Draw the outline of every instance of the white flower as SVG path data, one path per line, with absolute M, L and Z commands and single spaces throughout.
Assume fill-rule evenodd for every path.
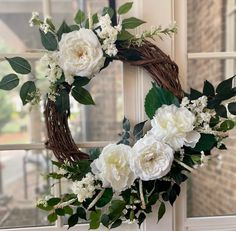
M 149 134 L 144 137 L 136 142 L 133 148 L 134 154 L 130 158 L 130 166 L 136 175 L 136 176 L 145 181 L 159 179 L 164 176 L 170 171 L 174 156 L 174 152 L 172 148 L 166 144 L 160 142 L 156 140 L 153 136 Z
M 189 105 L 190 102 L 188 98 L 186 97 L 185 96 L 182 100 L 181 105 L 181 107 L 187 107 L 185 106 Z
M 39 13 L 37 12 L 32 12 L 32 15 L 29 21 L 30 28 L 31 27 L 32 27 L 38 23 L 39 23 L 40 19 L 39 21 Z
M 68 173 L 65 169 L 61 168 L 59 168 L 57 172 L 57 174 L 62 175 L 64 175 Z
M 100 43 L 97 37 L 92 30 L 82 28 L 78 31 L 73 31 L 69 33 L 63 34 L 61 39 L 59 43 L 59 64 L 61 68 L 62 68 L 64 72 L 74 76 L 91 77 L 98 73 L 104 65 L 104 60 L 102 48 Z
M 157 110 L 156 114 L 151 121 L 152 128 L 150 132 L 154 135 L 156 139 L 169 145 L 176 151 L 185 145 L 194 148 L 196 144 L 200 138 L 200 134 L 194 130 L 194 124 L 196 119 L 193 113 L 187 109 L 182 107 L 179 108 L 174 105 L 164 105 Z
M 95 185 L 95 180 L 96 180 L 95 176 L 90 173 L 87 173 L 85 177 L 80 181 L 77 181 L 73 182 L 72 186 L 72 190 L 75 195 L 76 193 L 79 202 L 82 202 L 88 198 L 92 198 L 96 192 L 94 191 L 100 187 L 100 185 Z
M 92 171 L 102 182 L 104 187 L 112 187 L 115 191 L 119 192 L 131 186 L 135 179 L 134 173 L 131 170 L 129 164 L 129 159 L 131 155 L 133 155 L 132 149 L 128 146 L 123 144 L 115 145 L 117 144 L 110 144 L 104 148 L 98 159 L 94 160 L 94 161 L 91 165 Z

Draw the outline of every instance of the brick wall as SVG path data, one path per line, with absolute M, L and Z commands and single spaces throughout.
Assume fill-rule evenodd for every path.
M 188 184 L 188 216 L 208 216 L 213 215 L 236 214 L 236 158 L 236 146 L 234 140 L 236 137 L 236 132 L 232 131 L 232 139 L 227 141 L 229 151 L 221 152 L 221 161 L 213 159 L 208 167 L 202 169 L 196 173 L 194 173 Z M 188 52 L 202 52 L 225 51 L 225 16 L 227 0 L 188 0 Z M 225 79 L 225 63 L 221 60 L 189 60 L 188 65 L 188 85 L 197 89 L 201 89 L 204 80 L 208 80 L 216 84 L 223 79 Z M 214 154 L 219 154 L 219 151 L 215 151 Z

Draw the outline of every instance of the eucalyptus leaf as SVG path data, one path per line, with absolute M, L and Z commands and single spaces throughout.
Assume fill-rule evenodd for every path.
M 139 123 L 134 126 L 134 129 L 133 134 L 136 140 L 138 140 L 143 137 L 143 130 L 144 126 L 147 121 L 147 120 L 144 121 Z
M 77 208 L 77 213 L 80 218 L 84 220 L 87 220 L 86 216 L 86 212 L 84 208 L 80 207 Z
M 54 197 L 56 198 L 52 198 L 47 201 L 47 204 L 50 206 L 54 206 L 60 203 L 61 202 L 61 198 L 60 198 Z
M 130 33 L 127 31 L 123 29 L 122 31 L 118 33 L 117 38 L 117 40 L 122 41 L 124 41 L 132 39 L 134 36 Z
M 77 24 L 80 24 L 84 22 L 85 20 L 85 13 L 81 10 L 79 9 L 76 14 L 74 20 Z
M 58 40 L 60 41 L 63 34 L 68 33 L 72 31 L 70 27 L 69 27 L 65 21 L 63 21 L 60 27 L 57 32 Z
M 70 228 L 76 225 L 77 224 L 79 219 L 78 214 L 74 214 L 72 215 L 68 218 L 68 222 L 69 228 Z
M 6 58 L 6 60 L 7 60 L 14 71 L 20 74 L 27 74 L 31 73 L 31 66 L 27 60 L 21 57 L 14 57 L 12 58 Z
M 81 77 L 78 76 L 74 77 L 73 87 L 74 86 L 81 87 L 87 85 L 90 81 L 90 79 L 86 77 Z
M 0 82 L 0 89 L 5 90 L 11 90 L 18 86 L 19 82 L 19 79 L 17 75 L 15 74 L 9 74 L 5 76 L 4 76 Z
M 77 101 L 82 104 L 87 105 L 95 105 L 95 104 L 89 92 L 84 88 L 78 86 L 74 86 L 76 87 L 73 87 L 72 91 L 72 95 L 76 101 Z
M 57 50 L 58 46 L 58 43 L 55 35 L 52 33 L 50 31 L 45 34 L 43 31 L 39 30 L 40 32 L 41 40 L 42 44 L 46 50 L 53 51 Z
M 96 204 L 97 207 L 103 207 L 109 203 L 112 199 L 113 195 L 113 191 L 112 188 L 106 188 L 102 196 L 98 201 Z
M 165 203 L 163 202 L 162 201 L 158 210 L 158 223 L 160 220 L 164 215 L 166 211 Z
M 36 87 L 34 82 L 32 81 L 28 81 L 26 82 L 25 82 L 22 86 L 20 90 L 20 97 L 22 101 L 23 105 L 24 105 L 31 101 L 33 98 L 32 94 L 36 91 Z
M 62 208 L 57 208 L 56 207 L 55 212 L 58 216 L 64 216 L 65 214 L 65 210 Z
M 114 10 L 110 7 L 104 7 L 103 10 L 102 14 L 103 16 L 107 14 L 110 16 L 111 19 L 114 15 Z

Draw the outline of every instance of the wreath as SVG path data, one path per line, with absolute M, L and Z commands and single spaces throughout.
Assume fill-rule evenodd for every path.
M 47 89 L 41 89 L 37 81 L 27 81 L 20 87 L 20 97 L 24 105 L 28 104 L 35 105 L 43 98 L 45 103 L 45 119 L 48 135 L 48 139 L 45 144 L 48 149 L 52 150 L 58 161 L 52 161 L 57 170 L 48 174 L 48 178 L 59 179 L 64 178 L 71 183 L 71 190 L 60 197 L 48 196 L 37 201 L 37 207 L 49 213 L 48 220 L 54 222 L 61 216 L 67 217 L 69 227 L 76 225 L 81 219 L 90 222 L 90 229 L 97 229 L 101 223 L 106 227 L 111 228 L 119 227 L 123 221 L 136 222 L 140 226 L 145 219 L 147 214 L 158 208 L 157 221 L 161 219 L 165 213 L 165 205 L 168 201 L 172 206 L 180 192 L 182 182 L 186 181 L 190 173 L 200 166 L 205 165 L 210 157 L 211 151 L 215 148 L 222 150 L 227 148 L 223 142 L 235 125 L 236 105 L 234 98 L 236 90 L 233 86 L 234 76 L 220 83 L 216 88 L 209 82 L 205 80 L 202 92 L 191 89 L 189 95 L 183 91 L 180 84 L 178 67 L 174 61 L 150 41 L 156 37 L 162 38 L 163 35 L 171 35 L 176 32 L 176 26 L 172 25 L 164 29 L 160 26 L 143 32 L 139 35 L 133 35 L 130 31 L 146 22 L 134 17 L 124 18 L 122 16 L 132 8 L 132 1 L 120 6 L 117 12 L 110 8 L 106 7 L 100 12 L 87 17 L 83 11 L 79 10 L 74 18 L 75 24 L 70 26 L 64 21 L 57 31 L 50 17 L 41 20 L 37 12 L 33 12 L 30 21 L 31 26 L 38 26 L 43 46 L 47 50 L 41 60 L 45 64 L 46 72 L 45 76 L 48 83 Z M 95 148 L 88 153 L 82 152 L 76 145 L 71 135 L 68 123 L 68 118 L 70 114 L 70 95 L 81 104 L 88 105 L 95 104 L 90 94 L 85 87 L 97 73 L 108 66 L 114 60 L 120 60 L 131 65 L 142 67 L 150 74 L 153 79 L 152 87 L 146 97 L 144 106 L 148 119 L 132 126 L 126 117 L 123 121 L 123 130 L 120 141 L 115 144 L 109 144 L 101 150 Z M 1 90 L 11 90 L 20 84 L 18 74 L 26 75 L 31 73 L 31 64 L 22 57 L 6 58 L 15 73 L 9 74 L 3 77 L 0 83 Z

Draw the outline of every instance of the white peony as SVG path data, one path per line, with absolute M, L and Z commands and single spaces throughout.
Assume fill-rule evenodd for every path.
M 136 176 L 145 181 L 159 179 L 164 176 L 170 171 L 174 156 L 174 152 L 172 148 L 166 144 L 160 142 L 156 140 L 153 136 L 149 134 L 144 137 L 136 142 L 133 148 L 134 152 L 134 155 L 130 156 L 130 167 L 134 172 Z
M 91 165 L 92 171 L 102 182 L 104 187 L 112 187 L 115 191 L 119 192 L 131 186 L 135 179 L 134 173 L 131 170 L 129 164 L 129 159 L 132 154 L 133 156 L 132 150 L 129 146 L 122 144 L 117 145 L 115 144 L 110 144 L 104 148 L 98 159 L 94 160 L 94 161 Z
M 194 114 L 187 109 L 182 107 L 178 108 L 177 106 L 173 105 L 164 105 L 157 110 L 156 114 L 151 121 L 152 128 L 150 132 L 154 135 L 156 139 L 169 145 L 176 151 L 185 145 L 194 148 L 196 144 L 200 138 L 200 134 L 194 130 L 194 124 L 196 119 Z
M 73 32 L 63 34 L 61 39 L 59 43 L 59 64 L 63 71 L 69 75 L 87 77 L 91 77 L 99 72 L 104 65 L 104 60 L 102 48 L 100 43 L 97 37 L 93 31 L 88 29 L 81 28 L 79 31 L 71 31 Z

